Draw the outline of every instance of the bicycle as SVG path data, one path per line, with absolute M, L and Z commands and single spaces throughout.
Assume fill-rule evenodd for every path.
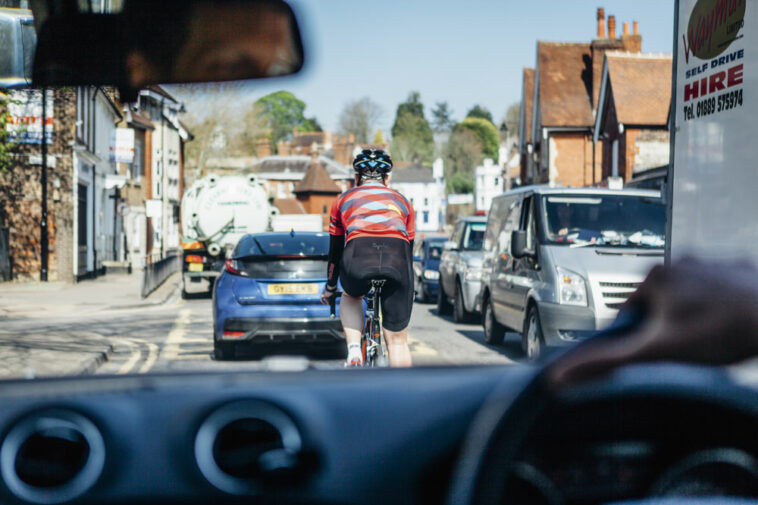
M 384 367 L 389 366 L 388 353 L 381 323 L 381 298 L 380 300 L 381 289 L 385 283 L 385 279 L 374 279 L 370 281 L 372 288 L 364 298 L 366 305 L 364 316 L 364 327 L 361 336 L 361 349 L 364 367 Z M 336 318 L 336 299 L 342 293 L 335 293 L 330 300 L 330 317 Z

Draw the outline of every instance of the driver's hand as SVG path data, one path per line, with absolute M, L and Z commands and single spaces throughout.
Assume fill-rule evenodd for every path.
M 641 324 L 628 335 L 592 341 L 571 351 L 551 365 L 547 371 L 548 380 L 555 386 L 567 385 L 592 378 L 624 364 L 646 361 L 676 361 L 707 364 L 724 364 L 737 362 L 758 354 L 758 271 L 746 264 L 705 263 L 689 259 L 681 261 L 669 268 L 655 267 L 622 309 L 632 307 L 640 309 L 646 316 Z
M 329 285 L 325 285 L 325 287 L 323 291 L 320 298 L 322 304 L 329 304 L 330 300 L 336 294 L 337 288 L 336 286 L 330 287 Z

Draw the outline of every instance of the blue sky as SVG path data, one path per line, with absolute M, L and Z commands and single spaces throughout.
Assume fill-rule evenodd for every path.
M 290 0 L 299 18 L 307 53 L 306 69 L 296 76 L 248 84 L 244 100 L 252 101 L 270 92 L 286 88 L 307 103 L 306 116 L 316 115 L 323 127 L 336 130 L 340 111 L 347 101 L 368 96 L 384 108 L 381 126 L 385 131 L 391 126 L 397 105 L 412 90 L 418 90 L 426 106 L 427 116 L 436 101 L 448 101 L 457 120 L 461 120 L 471 106 L 478 103 L 491 110 L 496 121 L 501 119 L 509 105 L 521 99 L 521 68 L 534 65 L 536 41 L 590 41 L 596 34 L 596 7 L 604 7 L 607 15 L 615 15 L 618 35 L 624 22 L 639 21 L 645 52 L 671 52 L 674 2 L 665 0 L 398 0 Z

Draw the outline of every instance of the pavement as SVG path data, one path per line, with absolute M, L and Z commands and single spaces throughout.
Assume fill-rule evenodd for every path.
M 112 274 L 75 284 L 30 282 L 3 284 L 0 298 L 0 378 L 29 378 L 43 376 L 66 376 L 93 373 L 115 353 L 125 340 L 110 338 L 99 330 L 99 325 L 87 324 L 93 318 L 113 318 L 115 314 L 124 313 L 133 318 L 135 313 L 163 305 L 179 297 L 181 274 L 174 274 L 144 300 L 140 295 L 141 272 L 129 274 Z

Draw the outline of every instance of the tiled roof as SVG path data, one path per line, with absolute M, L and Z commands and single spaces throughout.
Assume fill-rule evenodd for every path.
M 293 141 L 293 145 L 298 146 L 310 146 L 314 143 L 323 143 L 325 139 L 325 132 L 310 132 L 308 133 L 298 133 L 294 135 Z
M 539 41 L 537 50 L 539 98 L 542 126 L 592 126 L 594 122 L 590 100 L 592 85 L 592 65 L 590 43 L 560 43 Z
M 610 52 L 606 54 L 610 84 L 610 90 L 612 93 L 618 121 L 623 124 L 652 125 L 666 125 L 668 120 L 670 102 L 671 98 L 671 81 L 672 59 L 671 55 L 647 55 Z
M 264 173 L 291 172 L 304 174 L 309 168 L 311 161 L 310 156 L 304 155 L 290 155 L 286 156 L 274 155 L 262 158 L 252 164 L 251 171 L 255 173 Z M 328 173 L 332 177 L 340 179 L 353 179 L 353 170 L 325 156 L 318 156 L 318 160 Z
M 523 68 L 523 84 L 524 102 L 522 105 L 524 108 L 525 126 L 524 124 L 525 142 L 531 142 L 532 116 L 532 110 L 534 85 L 535 69 L 531 68 Z
M 432 168 L 424 166 L 418 163 L 416 163 L 400 168 L 395 168 L 392 172 L 390 184 L 397 183 L 431 183 L 435 182 Z
M 273 199 L 273 205 L 279 210 L 281 214 L 305 214 L 307 213 L 304 207 L 301 202 L 293 198 L 288 198 L 284 199 Z
M 339 194 L 343 191 L 339 188 L 331 178 L 322 164 L 317 161 L 311 163 L 303 179 L 296 184 L 292 193 L 316 193 Z
M 155 127 L 148 115 L 144 114 L 139 111 L 132 111 L 130 110 L 128 114 L 128 123 L 139 128 L 144 129 L 154 130 Z

